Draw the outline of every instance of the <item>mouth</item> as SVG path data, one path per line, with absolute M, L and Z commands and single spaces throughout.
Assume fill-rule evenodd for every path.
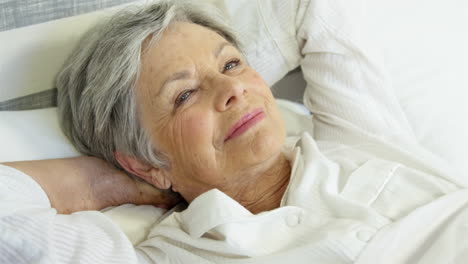
M 256 124 L 265 118 L 265 114 L 261 108 L 258 108 L 248 113 L 243 116 L 232 126 L 224 140 L 224 142 L 226 142 L 243 134 L 244 133 Z

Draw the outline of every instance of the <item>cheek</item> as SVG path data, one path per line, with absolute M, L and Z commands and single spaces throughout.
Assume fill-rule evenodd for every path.
M 207 113 L 199 112 L 185 114 L 182 118 L 181 125 L 179 126 L 185 138 L 188 138 L 192 139 L 194 144 L 201 141 L 207 140 L 212 133 L 212 125 L 209 120 Z
M 172 149 L 177 152 L 174 155 L 177 160 L 176 162 L 187 162 L 195 165 L 200 163 L 204 163 L 208 162 L 209 153 L 212 153 L 213 123 L 210 114 L 203 110 L 192 107 L 178 116 L 174 121 L 169 133 L 173 135 L 172 145 Z
M 254 85 L 255 92 L 261 97 L 265 99 L 265 106 L 269 115 L 271 119 L 267 133 L 270 136 L 265 136 L 265 142 L 264 146 L 268 147 L 268 146 L 272 147 L 279 144 L 281 146 L 286 136 L 286 133 L 283 120 L 280 112 L 270 88 L 263 79 L 257 72 L 253 71 L 251 75 L 251 80 Z
M 251 92 L 252 92 L 261 96 L 271 101 L 274 99 L 271 90 L 264 80 L 263 79 L 255 70 L 252 69 L 248 71 L 248 72 L 245 76 L 247 83 L 249 83 L 251 88 Z
M 255 70 L 252 69 L 248 72 L 247 77 L 248 78 L 250 83 L 256 87 L 267 88 L 269 88 L 263 79 Z

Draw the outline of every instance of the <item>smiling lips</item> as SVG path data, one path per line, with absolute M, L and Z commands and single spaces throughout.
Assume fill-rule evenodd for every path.
M 246 114 L 238 121 L 237 121 L 229 131 L 224 141 L 225 142 L 238 136 L 239 136 L 245 132 L 250 128 L 260 121 L 265 117 L 265 114 L 261 108 L 258 108 Z

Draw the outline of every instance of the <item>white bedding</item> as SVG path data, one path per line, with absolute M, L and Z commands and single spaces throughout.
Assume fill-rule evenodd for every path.
M 468 97 L 468 3 L 463 0 L 438 1 L 434 0 L 396 0 L 390 1 L 374 0 L 368 2 L 368 14 L 373 36 L 380 45 L 396 93 L 417 137 L 423 145 L 435 154 L 440 156 L 461 172 L 468 172 L 468 105 L 466 101 Z
M 464 102 L 468 97 L 468 15 L 467 4 L 462 0 L 437 1 L 433 0 L 393 1 L 375 0 L 368 3 L 369 22 L 376 40 L 380 43 L 384 57 L 395 91 L 415 133 L 422 145 L 451 164 L 461 172 L 468 172 L 468 104 Z M 99 12 L 0 33 L 0 101 L 52 88 L 53 78 L 63 61 L 83 32 L 104 14 Z M 58 129 L 54 108 L 48 109 L 12 113 L 0 112 L 0 161 L 53 158 L 77 155 L 76 151 L 69 144 Z M 156 216 L 163 214 L 164 210 L 151 207 L 126 205 L 106 210 L 106 214 L 115 220 L 127 234 L 133 243 L 141 242 Z M 283 109 L 283 113 L 290 124 L 288 128 L 290 133 L 297 133 L 296 128 L 293 124 L 303 123 L 308 117 L 304 116 L 302 108 L 283 102 L 278 102 Z M 299 79 L 292 83 L 284 83 L 275 90 L 295 88 L 300 91 L 302 84 Z M 49 148 L 42 145 L 47 141 Z

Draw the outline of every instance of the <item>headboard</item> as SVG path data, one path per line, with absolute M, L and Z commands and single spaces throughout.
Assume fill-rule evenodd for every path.
M 95 11 L 100 9 L 134 1 L 135 0 L 69 0 L 65 1 L 53 0 L 5 0 L 0 2 L 0 31 L 4 31 L 35 24 L 66 17 Z

